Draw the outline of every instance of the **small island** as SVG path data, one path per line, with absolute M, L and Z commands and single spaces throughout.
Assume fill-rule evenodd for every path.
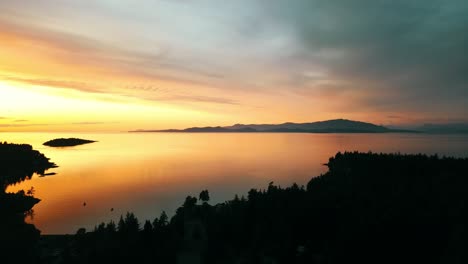
M 68 147 L 86 144 L 93 143 L 97 141 L 81 139 L 77 138 L 60 138 L 58 139 L 54 139 L 46 142 L 42 145 L 53 147 Z

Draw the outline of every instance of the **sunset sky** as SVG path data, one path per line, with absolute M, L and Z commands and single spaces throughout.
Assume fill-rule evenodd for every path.
M 387 1 L 365 0 L 348 1 L 328 0 L 240 0 L 230 1 L 208 0 L 95 0 L 91 1 L 61 0 L 0 0 L 0 131 L 123 131 L 139 129 L 183 128 L 193 126 L 228 125 L 236 123 L 261 123 L 306 122 L 338 118 L 344 118 L 372 122 L 378 124 L 403 126 L 426 123 L 468 122 L 468 0 L 403 0 Z

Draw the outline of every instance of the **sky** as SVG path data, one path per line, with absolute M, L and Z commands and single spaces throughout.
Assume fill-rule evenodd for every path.
M 0 131 L 125 131 L 137 129 L 156 129 L 255 123 L 307 122 L 339 118 L 353 119 L 391 126 L 404 126 L 427 123 L 468 122 L 468 2 L 464 0 L 357 0 L 353 1 L 323 0 L 242 0 L 230 1 L 208 0 L 82 0 L 0 0 Z

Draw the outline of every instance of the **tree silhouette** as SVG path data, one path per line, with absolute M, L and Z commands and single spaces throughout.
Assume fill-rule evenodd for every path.
M 197 198 L 191 196 L 187 196 L 183 205 L 184 208 L 194 208 L 194 206 L 195 206 L 197 202 Z
M 166 226 L 168 223 L 168 217 L 165 211 L 162 211 L 161 215 L 160 213 L 159 221 L 159 225 L 162 227 Z
M 57 167 L 52 163 L 41 153 L 33 149 L 30 145 L 20 144 L 11 144 L 4 142 L 0 144 L 0 254 L 2 263 L 25 262 L 33 261 L 36 255 L 37 243 L 39 239 L 40 231 L 35 228 L 34 225 L 25 223 L 25 216 L 33 216 L 33 212 L 32 207 L 41 200 L 34 197 L 35 190 L 32 188 L 26 192 L 23 189 L 15 193 L 7 193 L 6 188 L 10 185 L 15 184 L 30 179 L 35 173 L 43 175 L 47 169 Z
M 111 220 L 108 224 L 107 222 L 106 229 L 106 231 L 110 233 L 115 233 L 117 230 L 115 222 Z
M 143 227 L 143 231 L 146 233 L 151 233 L 153 229 L 151 222 L 148 220 L 146 220 Z
M 121 215 L 118 222 L 118 226 L 117 229 L 119 233 L 122 233 L 127 232 L 126 224 L 124 220 L 122 215 Z
M 140 229 L 140 225 L 138 220 L 133 213 L 127 212 L 125 219 L 125 223 L 126 227 L 128 230 L 128 232 L 135 233 L 139 231 Z
M 75 236 L 65 252 L 73 252 L 68 256 L 76 263 L 104 263 L 118 261 L 137 263 L 173 263 L 182 262 L 193 263 L 195 259 L 203 263 L 396 263 L 404 262 L 419 263 L 467 263 L 468 259 L 465 248 L 468 241 L 467 225 L 468 221 L 468 177 L 468 159 L 441 158 L 436 156 L 362 153 L 337 153 L 327 162 L 328 171 L 322 175 L 312 178 L 305 187 L 296 184 L 283 188 L 271 182 L 264 190 L 251 189 L 246 198 L 236 195 L 233 199 L 212 206 L 206 203 L 197 206 L 197 198 L 188 196 L 170 220 L 164 212 L 150 224 L 148 220 L 144 222 L 143 230 L 139 230 L 138 220 L 131 212 L 120 218 L 118 231 L 127 235 L 112 236 L 98 228 L 93 232 Z M 206 200 L 200 195 L 200 201 Z
M 202 202 L 207 203 L 210 199 L 210 198 L 208 190 L 204 190 L 200 192 L 199 196 L 199 200 L 204 201 Z

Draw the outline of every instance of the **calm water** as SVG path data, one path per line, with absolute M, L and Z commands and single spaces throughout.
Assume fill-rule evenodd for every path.
M 121 133 L 117 134 L 16 133 L 0 133 L 0 141 L 31 144 L 61 167 L 51 170 L 58 175 L 43 177 L 34 176 L 32 180 L 11 187 L 7 190 L 29 189 L 32 185 L 36 190 L 35 196 L 43 200 L 34 207 L 35 215 L 31 220 L 44 234 L 73 233 L 81 226 L 91 230 L 94 225 L 102 221 L 117 220 L 120 215 L 132 210 L 140 220 L 153 219 L 164 209 L 171 216 L 187 195 L 197 195 L 201 189 L 209 189 L 213 204 L 232 198 L 235 194 L 244 195 L 252 188 L 264 188 L 272 181 L 283 186 L 297 183 L 304 186 L 309 179 L 326 171 L 325 162 L 338 151 L 352 150 L 382 152 L 421 153 L 468 157 L 468 136 L 454 135 L 376 134 L 220 134 L 213 133 L 193 134 L 146 133 L 140 134 Z M 77 137 L 100 141 L 96 143 L 70 148 L 53 148 L 42 146 L 42 142 L 59 137 Z

